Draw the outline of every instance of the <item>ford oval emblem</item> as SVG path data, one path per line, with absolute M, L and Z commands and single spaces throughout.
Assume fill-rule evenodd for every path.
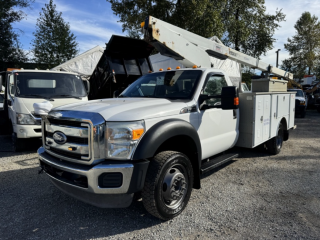
M 55 132 L 53 135 L 53 137 L 54 141 L 58 144 L 62 144 L 66 143 L 67 139 L 66 135 L 64 133 L 60 132 Z

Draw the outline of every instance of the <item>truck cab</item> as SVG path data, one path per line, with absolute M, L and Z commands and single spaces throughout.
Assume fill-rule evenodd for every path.
M 33 112 L 33 104 L 41 102 L 48 101 L 55 107 L 71 103 L 78 102 L 87 101 L 87 93 L 84 85 L 81 79 L 78 75 L 72 73 L 64 72 L 33 70 L 14 70 L 5 74 L 5 84 L 4 107 L 5 113 L 8 117 L 9 124 L 12 129 L 12 135 L 14 150 L 16 151 L 20 151 L 24 149 L 25 141 L 26 139 L 35 138 L 41 138 L 41 117 Z

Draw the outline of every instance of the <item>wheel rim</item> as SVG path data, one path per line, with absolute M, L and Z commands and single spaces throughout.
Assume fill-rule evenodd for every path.
M 180 165 L 175 165 L 173 166 L 167 171 L 162 183 L 162 199 L 165 205 L 169 208 L 174 209 L 178 208 L 185 198 L 188 188 L 188 180 L 185 175 L 186 174 L 186 170 L 183 166 L 179 164 Z
M 283 142 L 283 133 L 282 128 L 279 128 L 278 133 L 276 137 L 276 145 L 278 149 L 281 149 Z

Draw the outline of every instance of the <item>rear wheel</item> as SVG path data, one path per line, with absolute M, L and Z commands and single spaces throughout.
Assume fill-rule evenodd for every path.
M 271 139 L 266 142 L 266 145 L 269 153 L 275 155 L 280 153 L 283 143 L 284 135 L 284 131 L 282 123 L 280 123 L 278 128 L 277 135 Z
M 142 197 L 144 206 L 149 213 L 158 218 L 165 220 L 171 219 L 180 214 L 186 206 L 189 200 L 191 194 L 193 183 L 193 169 L 190 160 L 182 153 L 171 151 L 165 151 L 159 153 L 151 160 L 146 177 L 145 184 L 142 193 Z

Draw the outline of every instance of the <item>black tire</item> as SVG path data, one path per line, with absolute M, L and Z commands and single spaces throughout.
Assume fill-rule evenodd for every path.
M 266 142 L 266 145 L 269 153 L 275 155 L 279 154 L 281 150 L 283 143 L 284 135 L 284 131 L 282 123 L 280 123 L 277 131 L 277 135 L 271 139 Z
M 13 151 L 16 152 L 20 152 L 24 150 L 25 150 L 25 146 L 26 142 L 25 143 L 24 139 L 21 139 L 17 138 L 17 137 L 15 133 L 12 133 L 12 139 Z
M 144 206 L 148 212 L 154 216 L 163 220 L 169 220 L 179 215 L 184 209 L 189 201 L 192 190 L 194 177 L 192 165 L 188 157 L 181 153 L 172 151 L 164 151 L 157 154 L 151 161 L 149 165 L 143 190 L 142 191 L 142 198 Z M 169 184 L 172 187 L 168 187 Z

